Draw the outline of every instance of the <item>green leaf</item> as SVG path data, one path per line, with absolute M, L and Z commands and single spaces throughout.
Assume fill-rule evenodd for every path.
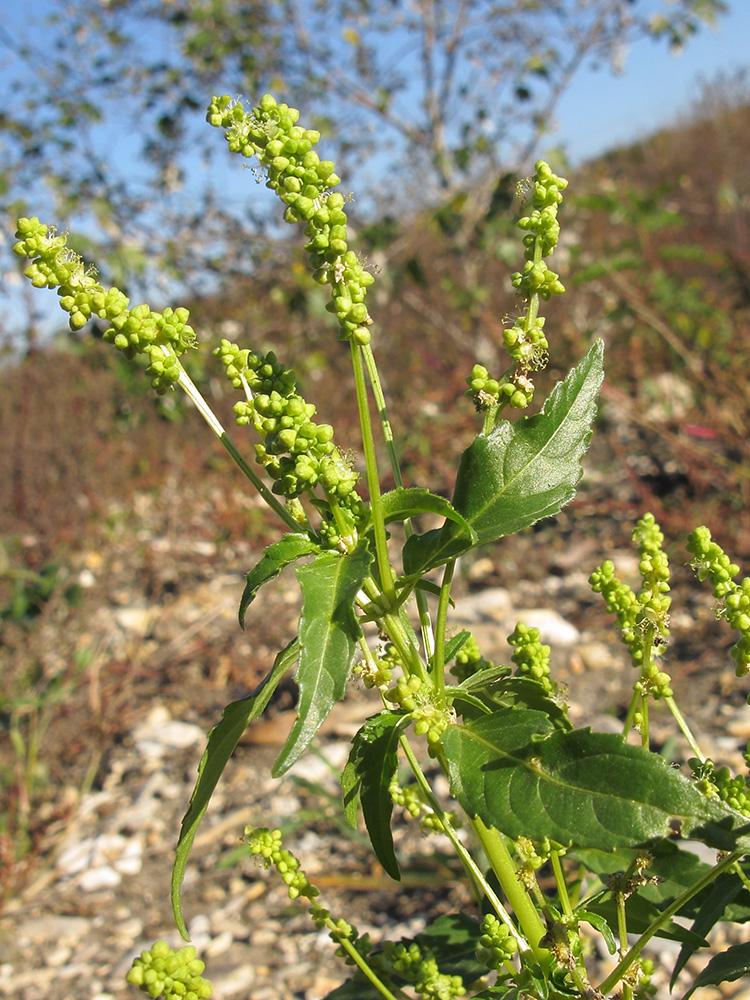
M 209 731 L 207 745 L 198 767 L 198 778 L 186 813 L 182 821 L 172 873 L 171 890 L 172 907 L 177 928 L 185 939 L 189 939 L 181 909 L 180 890 L 189 856 L 197 829 L 205 813 L 214 790 L 227 763 L 249 723 L 262 714 L 280 680 L 298 657 L 300 651 L 297 638 L 277 655 L 271 671 L 251 694 L 230 704 L 224 709 L 220 722 Z
M 465 725 L 448 727 L 441 739 L 447 760 L 453 793 L 470 816 L 478 816 L 513 839 L 523 836 L 539 841 L 547 837 L 562 844 L 599 848 L 605 851 L 651 843 L 677 832 L 722 850 L 750 847 L 749 825 L 747 818 L 723 806 L 718 800 L 707 798 L 658 755 L 628 744 L 621 735 L 596 733 L 588 729 L 558 732 L 546 713 L 530 709 L 504 709 Z
M 625 905 L 628 931 L 637 934 L 644 933 L 663 910 L 640 894 L 634 894 L 628 897 Z M 659 929 L 655 936 L 659 938 L 690 944 L 694 949 L 707 946 L 707 942 L 701 937 L 671 919 Z M 612 929 L 617 927 L 617 909 L 615 900 L 611 897 L 586 902 L 587 913 L 598 914 Z M 582 919 L 586 919 L 593 924 L 593 920 L 581 914 Z
M 750 973 L 750 942 L 733 946 L 724 952 L 714 956 L 703 971 L 697 976 L 689 990 L 684 994 L 682 1000 L 688 1000 L 695 990 L 707 986 L 717 986 L 724 982 L 732 982 Z
M 406 520 L 424 513 L 434 513 L 453 521 L 461 528 L 464 533 L 476 543 L 476 534 L 471 526 L 461 514 L 456 510 L 448 499 L 432 493 L 428 489 L 421 487 L 406 488 L 399 487 L 382 495 L 383 514 L 386 524 Z
M 671 840 L 663 840 L 649 846 L 650 863 L 646 874 L 656 877 L 656 881 L 648 883 L 639 888 L 638 893 L 662 909 L 691 887 L 710 871 L 711 866 L 702 861 L 694 852 L 684 849 Z M 605 886 L 608 882 L 608 876 L 612 874 L 622 874 L 629 868 L 631 863 L 641 851 L 626 849 L 609 852 L 590 850 L 576 850 L 576 858 L 590 871 L 598 874 Z M 696 897 L 691 898 L 679 912 L 680 916 L 694 916 L 700 907 L 699 899 L 704 899 L 710 889 L 706 889 Z
M 603 344 L 597 340 L 585 357 L 551 393 L 540 413 L 511 423 L 503 421 L 488 435 L 479 435 L 461 457 L 452 504 L 455 510 L 465 518 L 476 534 L 476 542 L 450 521 L 438 529 L 408 538 L 404 550 L 404 570 L 407 575 L 418 575 L 467 551 L 475 545 L 490 542 L 519 531 L 541 519 L 555 514 L 574 497 L 577 484 L 582 474 L 581 460 L 590 440 L 592 423 L 596 413 L 596 400 L 603 377 Z
M 469 631 L 464 629 L 449 639 L 446 643 L 444 653 L 444 662 L 449 663 L 454 659 L 473 634 Z
M 288 533 L 265 549 L 258 563 L 246 576 L 246 582 L 239 608 L 239 624 L 243 628 L 247 609 L 262 585 L 274 578 L 289 564 L 304 556 L 320 551 L 320 547 L 305 534 Z
M 697 937 L 705 938 L 716 923 L 725 918 L 725 911 L 742 889 L 742 883 L 734 872 L 726 872 L 714 882 L 708 895 L 696 916 L 691 929 Z M 679 974 L 694 953 L 697 947 L 691 942 L 686 942 L 681 949 L 674 967 L 670 981 L 670 990 L 673 988 Z
M 471 982 L 488 973 L 486 967 L 475 958 L 481 934 L 479 922 L 460 912 L 445 914 L 437 918 L 420 933 L 415 936 L 415 940 L 423 952 L 429 951 L 435 958 L 442 973 L 461 976 L 465 982 Z
M 398 743 L 401 731 L 410 719 L 402 713 L 385 710 L 366 721 L 354 738 L 349 757 L 341 778 L 346 816 L 351 826 L 356 827 L 357 813 L 357 801 L 361 803 L 365 824 L 375 853 L 384 870 L 395 880 L 400 880 L 400 872 L 394 850 L 391 826 L 393 803 L 389 788 L 398 771 Z
M 315 735 L 336 701 L 343 697 L 361 630 L 354 609 L 354 601 L 368 572 L 373 557 L 363 538 L 352 552 L 344 554 L 333 552 L 321 553 L 313 562 L 298 569 L 297 574 L 303 598 L 299 627 L 300 656 L 295 679 L 299 688 L 297 715 L 289 736 L 272 769 L 273 776 L 279 777 L 298 759 Z
M 578 920 L 586 921 L 598 931 L 604 939 L 607 947 L 610 954 L 614 955 L 617 949 L 617 944 L 613 933 L 609 923 L 602 915 L 584 908 L 580 908 L 576 910 L 576 916 Z

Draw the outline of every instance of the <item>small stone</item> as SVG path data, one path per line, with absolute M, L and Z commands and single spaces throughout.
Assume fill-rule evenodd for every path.
M 172 719 L 166 706 L 157 706 L 152 709 L 144 722 L 134 730 L 133 736 L 138 752 L 143 756 L 153 759 L 162 758 L 167 751 L 192 746 L 204 740 L 205 734 L 201 727 Z
M 581 644 L 576 647 L 576 651 L 584 667 L 589 670 L 602 670 L 612 667 L 614 663 L 612 652 L 606 644 L 598 642 L 590 642 Z
M 515 612 L 513 616 L 516 621 L 525 623 L 528 627 L 534 627 L 538 629 L 542 643 L 560 647 L 574 646 L 580 639 L 580 634 L 577 628 L 552 609 L 529 609 Z
M 153 608 L 126 607 L 116 609 L 111 616 L 123 631 L 143 637 L 147 636 L 150 632 L 158 612 Z

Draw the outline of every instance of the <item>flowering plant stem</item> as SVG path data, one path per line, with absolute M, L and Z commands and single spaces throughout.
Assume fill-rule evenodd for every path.
M 59 236 L 36 218 L 18 220 L 16 253 L 29 260 L 25 273 L 35 286 L 55 288 L 75 330 L 96 316 L 110 325 L 103 336 L 130 359 L 143 355 L 156 393 L 182 387 L 239 468 L 286 529 L 248 571 L 239 609 L 240 625 L 262 586 L 295 563 L 301 596 L 298 630 L 251 694 L 230 704 L 209 734 L 195 789 L 181 826 L 172 877 L 175 926 L 187 938 L 180 889 L 197 829 L 242 733 L 265 709 L 284 674 L 296 665 L 297 712 L 271 773 L 280 778 L 307 752 L 353 673 L 379 698 L 355 737 L 341 776 L 342 807 L 350 825 L 363 821 L 376 857 L 385 873 L 397 880 L 406 861 L 397 851 L 395 805 L 427 834 L 444 834 L 464 869 L 476 901 L 475 913 L 443 913 L 413 938 L 372 942 L 345 919 L 332 916 L 278 830 L 249 826 L 243 835 L 247 851 L 281 877 L 292 900 L 306 900 L 314 925 L 328 931 L 354 975 L 332 996 L 372 1000 L 451 1000 L 471 994 L 483 1000 L 595 1000 L 615 989 L 627 1000 L 648 989 L 653 966 L 642 950 L 657 935 L 682 941 L 675 976 L 731 904 L 739 919 L 750 920 L 750 873 L 741 860 L 750 849 L 750 777 L 716 765 L 701 749 L 675 702 L 669 674 L 661 667 L 669 639 L 669 566 L 659 525 L 646 513 L 633 531 L 642 582 L 635 593 L 607 559 L 591 573 L 590 584 L 613 612 L 636 672 L 623 735 L 574 728 L 539 630 L 518 622 L 508 638 L 510 667 L 487 660 L 469 630 L 450 632 L 451 591 L 459 558 L 556 514 L 574 497 L 592 430 L 603 373 L 603 346 L 596 340 L 534 415 L 503 419 L 505 411 L 528 409 L 550 350 L 541 305 L 565 289 L 548 262 L 559 240 L 558 212 L 567 182 L 539 161 L 521 220 L 524 264 L 510 279 L 519 296 L 519 311 L 502 332 L 511 363 L 498 375 L 477 362 L 465 380 L 483 426 L 460 457 L 452 497 L 404 483 L 375 357 L 367 291 L 375 279 L 349 245 L 346 206 L 333 165 L 314 150 L 321 135 L 298 124 L 298 111 L 266 95 L 250 110 L 227 96 L 213 98 L 206 118 L 224 133 L 230 152 L 257 161 L 289 224 L 302 225 L 312 277 L 325 289 L 340 340 L 349 342 L 364 460 L 366 497 L 360 495 L 353 463 L 300 391 L 295 373 L 274 354 L 222 340 L 213 352 L 239 398 L 234 407 L 237 425 L 255 434 L 256 471 L 247 464 L 179 360 L 197 343 L 187 310 L 133 306 L 118 288 L 105 289 Z M 711 581 L 720 616 L 740 635 L 732 651 L 739 677 L 750 671 L 750 579 L 735 583 L 739 569 L 701 527 L 687 541 L 698 578 Z M 172 949 L 161 940 L 137 959 L 127 978 L 154 999 L 205 1000 L 212 990 L 193 948 Z M 649 713 L 664 701 L 693 754 L 683 774 L 650 749 Z M 739 977 L 750 965 L 739 945 L 694 979 L 687 991 Z M 619 960 L 603 979 L 591 965 L 584 927 L 593 929 Z M 378 417 L 395 488 L 382 489 L 370 396 Z M 713 866 L 683 851 L 681 838 L 697 839 L 723 853 Z M 719 877 L 728 903 L 719 905 L 709 888 Z M 443 519 L 438 528 L 419 530 L 423 513 Z M 625 739 L 631 727 L 640 731 L 640 747 Z M 438 775 L 447 778 L 449 793 L 436 793 Z M 403 525 L 402 551 L 391 525 Z M 549 863 L 553 879 L 536 876 Z M 375 642 L 363 628 L 377 625 Z M 400 764 L 412 775 L 403 786 Z

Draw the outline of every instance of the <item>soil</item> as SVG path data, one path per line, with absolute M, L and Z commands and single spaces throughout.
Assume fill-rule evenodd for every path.
M 252 689 L 270 667 L 274 654 L 294 636 L 298 604 L 292 576 L 269 585 L 249 610 L 244 633 L 237 628 L 236 609 L 244 577 L 260 552 L 250 537 L 216 538 L 214 512 L 232 501 L 253 518 L 253 504 L 242 495 L 227 497 L 210 480 L 189 489 L 177 481 L 135 496 L 131 506 L 110 505 L 106 537 L 99 527 L 69 556 L 70 577 L 81 589 L 77 606 L 59 589 L 33 624 L 4 622 L 2 637 L 11 671 L 26 667 L 37 701 L 17 710 L 18 729 L 29 739 L 33 722 L 40 738 L 38 763 L 23 773 L 25 758 L 4 747 L 3 767 L 17 769 L 10 815 L 17 833 L 26 823 L 29 837 L 14 859 L 10 836 L 4 837 L 4 908 L 0 921 L 0 993 L 22 1000 L 123 1000 L 136 994 L 122 979 L 134 955 L 160 935 L 177 944 L 169 903 L 169 878 L 175 837 L 192 788 L 206 730 L 216 723 L 224 706 Z M 244 824 L 281 826 L 334 915 L 343 916 L 374 937 L 418 933 L 427 914 L 474 908 L 468 888 L 439 838 L 427 849 L 414 825 L 401 827 L 396 840 L 405 878 L 395 884 L 380 870 L 357 832 L 347 831 L 336 798 L 335 772 L 343 765 L 347 741 L 370 710 L 365 692 L 354 686 L 321 737 L 320 751 L 331 767 L 314 755 L 279 784 L 267 776 L 293 716 L 294 687 L 282 683 L 264 720 L 243 738 L 198 834 L 182 891 L 191 938 L 198 945 L 219 1000 L 319 1000 L 347 976 L 327 938 L 312 927 L 302 907 L 291 905 L 278 882 L 235 853 Z M 593 448 L 579 497 L 556 518 L 463 562 L 457 585 L 456 623 L 469 622 L 490 658 L 507 659 L 505 617 L 493 607 L 477 610 L 477 595 L 506 595 L 512 611 L 528 609 L 558 614 L 577 637 L 552 639 L 554 673 L 568 688 L 575 723 L 613 726 L 626 710 L 633 677 L 605 610 L 585 584 L 589 572 L 607 555 L 627 574 L 638 570 L 628 536 L 644 506 L 632 473 L 604 443 Z M 673 637 L 667 660 L 679 705 L 715 757 L 737 767 L 750 732 L 745 688 L 735 679 L 728 650 L 732 638 L 716 624 L 709 592 L 697 588 L 678 546 L 669 545 L 674 574 Z M 652 720 L 655 743 L 667 744 L 673 729 L 663 712 Z M 747 991 L 737 982 L 725 994 L 705 989 L 701 1000 Z

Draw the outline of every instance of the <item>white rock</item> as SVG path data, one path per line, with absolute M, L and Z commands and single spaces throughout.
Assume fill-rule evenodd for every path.
M 199 726 L 172 719 L 166 706 L 156 706 L 150 712 L 145 721 L 134 730 L 133 737 L 138 752 L 147 758 L 156 759 L 163 757 L 167 751 L 192 746 L 204 740 L 206 734 Z
M 77 883 L 81 890 L 85 892 L 93 892 L 108 888 L 113 888 L 119 885 L 122 881 L 122 877 L 114 868 L 109 865 L 100 865 L 88 870 L 78 877 Z
M 530 627 L 535 627 L 539 630 L 541 641 L 546 644 L 558 646 L 571 646 L 577 643 L 581 638 L 580 633 L 576 627 L 566 620 L 557 612 L 551 609 L 524 609 L 514 613 L 515 620 L 523 623 Z
M 123 631 L 143 637 L 149 633 L 157 616 L 158 612 L 155 608 L 126 607 L 116 609 L 111 616 Z
M 488 619 L 498 621 L 507 618 L 511 608 L 511 598 L 507 589 L 500 587 L 486 589 L 470 596 L 458 599 L 452 619 L 469 623 Z

